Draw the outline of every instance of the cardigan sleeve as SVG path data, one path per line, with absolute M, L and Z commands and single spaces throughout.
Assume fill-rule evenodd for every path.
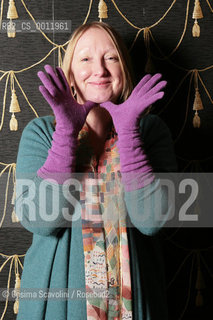
M 172 140 L 169 130 L 165 123 L 156 115 L 147 115 L 140 121 L 140 128 L 141 138 L 147 155 L 156 177 L 153 182 L 143 188 L 131 191 L 126 191 L 124 195 L 128 213 L 131 223 L 141 232 L 146 235 L 154 235 L 163 227 L 173 211 L 173 205 L 168 196 L 168 190 L 167 186 L 162 184 L 160 176 L 156 173 L 167 173 L 168 178 L 171 173 L 176 171 L 177 169 Z
M 56 181 L 43 179 L 37 175 L 37 171 L 44 163 L 48 155 L 48 151 L 51 147 L 52 135 L 54 131 L 53 119 L 52 115 L 32 120 L 25 128 L 20 141 L 17 159 L 16 170 L 16 193 L 15 210 L 21 224 L 29 231 L 43 236 L 54 235 L 63 227 L 70 227 L 71 221 L 75 220 L 80 213 L 79 207 L 80 205 L 77 199 L 80 186 L 76 184 L 78 180 L 73 180 L 74 188 L 70 191 L 70 184 L 59 185 Z

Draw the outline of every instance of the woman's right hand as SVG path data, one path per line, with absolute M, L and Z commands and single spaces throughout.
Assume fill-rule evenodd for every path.
M 96 104 L 90 101 L 88 101 L 82 105 L 77 103 L 77 102 L 73 97 L 71 93 L 70 87 L 62 70 L 60 67 L 56 67 L 56 72 L 53 67 L 46 64 L 44 68 L 46 72 L 40 71 L 37 74 L 43 84 L 44 85 L 39 86 L 39 89 L 45 99 L 53 110 L 56 120 L 56 126 L 62 130 L 67 130 L 77 136 L 83 126 L 85 122 L 88 113 Z

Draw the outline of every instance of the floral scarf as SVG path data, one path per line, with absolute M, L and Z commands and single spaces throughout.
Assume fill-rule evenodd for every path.
M 82 228 L 84 253 L 87 311 L 87 320 L 105 320 L 132 319 L 132 308 L 131 285 L 129 251 L 126 224 L 126 211 L 123 194 L 123 189 L 120 182 L 120 160 L 118 150 L 116 145 L 117 135 L 113 127 L 106 140 L 103 152 L 97 163 L 97 161 L 88 140 L 88 130 L 86 124 L 79 134 L 79 145 L 77 154 L 78 172 L 82 172 L 86 174 L 85 184 L 83 190 L 80 195 L 80 199 L 82 208 Z

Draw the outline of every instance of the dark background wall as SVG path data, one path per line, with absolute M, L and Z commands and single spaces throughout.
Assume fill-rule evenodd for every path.
M 180 172 L 206 172 L 207 177 L 213 170 L 213 152 L 212 148 L 213 128 L 213 106 L 204 89 L 199 82 L 199 89 L 204 108 L 200 113 L 201 125 L 199 129 L 193 128 L 192 121 L 194 113 L 192 109 L 194 96 L 194 82 L 192 81 L 191 91 L 187 102 L 190 80 L 190 73 L 173 98 L 175 91 L 188 70 L 199 69 L 201 77 L 211 97 L 213 97 L 212 86 L 213 88 L 212 67 L 206 70 L 201 70 L 212 65 L 213 61 L 213 43 L 212 2 L 201 1 L 204 18 L 199 21 L 202 35 L 198 38 L 193 38 L 191 32 L 194 21 L 192 17 L 194 1 L 177 0 L 165 18 L 155 26 L 150 29 L 154 38 L 164 55 L 168 56 L 177 45 L 183 32 L 188 3 L 188 17 L 183 40 L 174 54 L 167 59 L 158 59 L 162 56 L 151 40 L 150 45 L 155 72 L 161 72 L 168 83 L 164 99 L 153 106 L 152 112 L 158 114 L 166 123 L 170 129 L 174 142 L 177 159 Z M 166 274 L 170 320 L 204 320 L 210 320 L 213 316 L 212 274 L 213 258 L 212 228 L 170 228 L 163 230 L 162 235 Z M 0 77 L 5 71 L 12 70 L 17 71 L 33 65 L 47 55 L 54 46 L 40 33 L 25 32 L 21 31 L 13 38 L 8 38 L 6 33 L 0 32 Z M 56 1 L 38 1 L 26 1 L 27 8 L 36 20 L 71 20 L 72 28 L 67 33 L 46 32 L 47 36 L 54 42 L 58 44 L 64 44 L 68 39 L 72 31 L 79 25 L 83 23 L 88 12 L 90 2 L 84 0 Z M 17 84 L 15 87 L 21 109 L 21 113 L 16 114 L 19 124 L 19 129 L 15 132 L 9 130 L 10 83 L 9 83 L 6 102 L 6 108 L 3 127 L 0 133 L 0 162 L 5 163 L 0 165 L 0 171 L 4 169 L 6 164 L 15 163 L 22 130 L 35 115 L 30 108 Z M 131 0 L 116 0 L 117 6 L 124 16 L 136 26 L 140 28 L 151 26 L 161 18 L 173 1 Z M 0 230 L 0 252 L 7 256 L 18 255 L 24 255 L 31 243 L 32 235 L 21 227 L 19 223 L 11 224 L 11 216 L 12 208 L 10 202 L 12 183 L 11 178 L 5 219 Z M 30 102 L 40 116 L 50 114 L 51 110 L 49 106 L 40 95 L 38 88 L 40 82 L 36 74 L 45 64 L 58 65 L 58 55 L 56 49 L 44 61 L 25 71 L 15 74 Z M 106 1 L 108 8 L 108 22 L 120 32 L 128 47 L 130 48 L 138 30 L 125 21 L 116 9 L 112 1 Z M 137 82 L 144 74 L 144 70 L 147 54 L 142 31 L 132 49 L 131 53 Z M 5 172 L 0 178 L 0 221 L 2 221 L 7 179 Z M 198 291 L 196 287 L 198 270 L 200 270 L 203 278 L 201 293 L 203 300 L 202 306 L 196 306 L 196 298 Z M 7 287 L 10 264 L 11 259 L 0 272 L 0 288 Z M 16 5 L 20 20 L 31 20 L 24 7 L 22 1 L 16 0 Z M 98 1 L 93 1 L 88 21 L 98 20 Z M 0 83 L 0 116 L 2 115 L 5 84 L 5 77 Z M 4 319 L 15 319 L 13 312 L 13 302 L 9 301 Z M 10 287 L 14 288 L 14 266 L 12 267 Z M 3 22 L 6 18 L 8 5 L 5 1 L 3 12 Z M 5 302 L 0 300 L 0 317 L 5 309 Z M 0 256 L 0 268 L 6 260 L 6 256 Z M 23 262 L 23 256 L 19 260 Z

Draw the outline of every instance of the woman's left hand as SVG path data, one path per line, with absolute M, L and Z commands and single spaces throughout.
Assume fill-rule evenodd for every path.
M 142 79 L 135 88 L 127 100 L 119 105 L 117 105 L 109 101 L 102 103 L 101 106 L 105 108 L 111 114 L 116 131 L 118 135 L 130 133 L 133 129 L 133 132 L 139 124 L 139 120 L 142 113 L 152 104 L 163 97 L 164 93 L 162 90 L 168 82 L 164 81 L 157 82 L 161 79 L 162 75 L 158 73 L 153 76 L 149 74 L 143 77 Z
M 143 78 L 135 88 L 127 100 L 121 104 L 117 105 L 111 102 L 105 102 L 100 105 L 105 108 L 106 108 L 112 117 L 116 132 L 118 133 L 118 145 L 120 156 L 120 161 L 122 177 L 122 180 L 125 186 L 125 190 L 129 191 L 135 189 L 142 187 L 151 182 L 154 178 L 151 165 L 150 165 L 144 150 L 139 130 L 140 116 L 150 105 L 163 97 L 164 93 L 162 90 L 166 85 L 167 81 L 162 81 L 158 82 L 162 76 L 161 74 L 156 74 L 152 76 L 148 74 Z

